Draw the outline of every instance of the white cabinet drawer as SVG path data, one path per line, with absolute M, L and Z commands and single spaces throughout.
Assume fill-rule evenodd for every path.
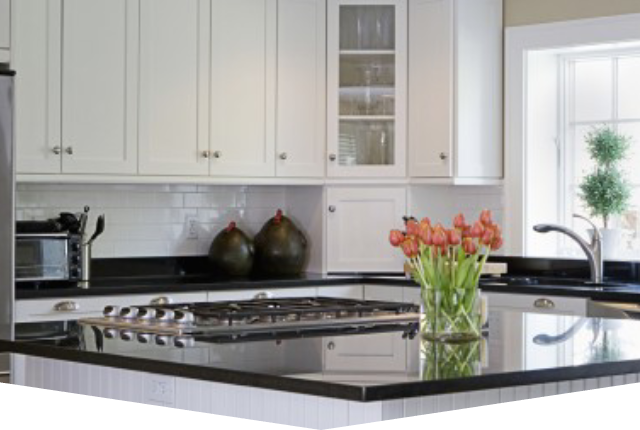
M 520 294 L 490 293 L 483 293 L 488 299 L 489 309 L 510 309 L 538 313 L 566 314 L 568 315 L 587 316 L 588 299 L 582 298 Z
M 403 287 L 396 286 L 374 285 L 364 285 L 364 300 L 381 301 L 394 302 L 399 303 L 403 302 Z
M 364 287 L 361 285 L 348 285 L 346 286 L 336 286 L 318 287 L 317 295 L 321 297 L 342 298 L 351 299 L 362 300 L 364 296 Z
M 404 302 L 419 305 L 421 304 L 421 288 L 416 286 L 417 287 L 403 287 L 403 298 Z
M 304 288 L 293 288 L 271 289 L 232 290 L 209 292 L 207 295 L 207 300 L 211 302 L 222 301 L 249 300 L 255 299 L 260 297 L 277 298 L 311 297 L 315 297 L 317 291 L 316 287 L 306 287 Z
M 18 300 L 16 304 L 16 322 L 20 323 L 29 322 L 61 321 L 76 320 L 80 318 L 100 316 L 105 306 L 110 305 L 118 306 L 139 305 L 148 305 L 158 299 L 172 303 L 191 302 L 199 302 L 206 301 L 207 293 L 197 293 L 159 294 L 97 297 L 77 297 L 50 299 Z

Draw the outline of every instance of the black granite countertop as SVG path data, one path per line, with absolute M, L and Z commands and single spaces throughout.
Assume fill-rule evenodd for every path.
M 599 319 L 500 311 L 495 310 L 489 314 L 489 333 L 482 341 L 459 345 L 433 344 L 419 338 L 404 339 L 401 332 L 360 335 L 303 338 L 214 344 L 199 342 L 192 348 L 181 349 L 108 339 L 98 342 L 91 327 L 81 330 L 78 337 L 55 343 L 41 341 L 29 342 L 0 341 L 0 351 L 194 379 L 365 402 L 583 379 L 640 372 L 640 321 Z M 357 354 L 371 356 L 393 344 L 392 352 L 385 351 L 385 360 L 362 360 Z M 337 366 L 335 357 L 345 348 L 349 349 Z M 335 347 L 329 351 L 327 342 L 333 342 Z

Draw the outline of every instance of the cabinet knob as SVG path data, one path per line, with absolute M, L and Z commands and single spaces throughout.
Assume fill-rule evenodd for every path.
M 280 154 L 280 159 L 284 161 L 285 160 L 287 160 L 288 156 L 286 152 L 284 152 Z
M 172 302 L 171 298 L 164 296 L 150 300 L 150 304 L 153 306 L 163 306 L 171 304 Z
M 330 213 L 335 213 L 337 209 L 336 206 L 332 205 L 330 205 L 328 209 Z
M 65 151 L 68 155 L 73 155 L 74 153 L 73 147 L 70 146 L 66 148 Z
M 555 308 L 555 304 L 553 301 L 546 298 L 539 298 L 541 299 L 537 299 L 534 303 L 534 308 L 545 309 L 553 309 Z
M 439 158 L 443 161 L 447 159 L 448 157 L 446 153 L 442 152 L 441 152 L 439 156 Z
M 332 351 L 333 350 L 334 350 L 336 345 L 334 345 L 336 344 L 332 341 L 327 344 L 327 349 Z
M 202 151 L 202 153 L 201 154 L 204 159 L 209 159 L 210 155 L 210 152 L 208 151 Z
M 329 156 L 329 160 L 333 162 L 337 160 L 337 158 L 336 154 L 330 154 Z
M 60 155 L 62 153 L 62 149 L 61 146 L 55 146 L 52 148 L 52 152 L 56 155 Z
M 79 304 L 73 301 L 63 301 L 65 302 L 60 302 L 54 305 L 53 309 L 57 312 L 67 312 L 76 311 L 80 309 L 80 308 Z
M 220 151 L 216 151 L 213 153 L 213 157 L 217 159 L 221 158 L 222 156 L 222 152 Z

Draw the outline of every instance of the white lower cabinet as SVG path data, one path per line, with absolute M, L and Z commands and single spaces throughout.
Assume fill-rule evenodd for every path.
M 373 371 L 401 372 L 407 370 L 407 343 L 402 337 L 402 333 L 394 332 L 381 335 L 361 335 L 349 337 L 329 338 L 324 338 L 325 358 L 325 372 L 350 372 L 355 373 Z M 403 288 L 391 286 L 364 285 L 364 300 L 399 302 L 403 302 Z
M 327 268 L 329 272 L 402 272 L 404 259 L 400 251 L 391 247 L 388 241 L 389 231 L 394 228 L 401 228 L 403 224 L 402 218 L 407 212 L 406 188 L 402 187 L 332 187 L 327 189 Z
M 181 303 L 202 302 L 207 299 L 207 293 L 181 293 L 114 296 L 92 297 L 77 297 L 50 299 L 16 300 L 15 317 L 17 323 L 60 321 L 71 321 L 84 318 L 101 316 L 105 306 L 111 305 L 115 306 L 144 305 L 149 305 L 161 303 Z
M 485 292 L 483 294 L 488 300 L 489 309 L 514 310 L 535 313 L 559 314 L 581 316 L 587 316 L 589 299 L 584 298 L 553 296 L 503 293 Z

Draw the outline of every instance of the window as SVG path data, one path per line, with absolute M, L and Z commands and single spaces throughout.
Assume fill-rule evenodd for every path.
M 558 199 L 559 221 L 579 231 L 585 231 L 585 223 L 572 218 L 572 213 L 589 214 L 579 197 L 579 185 L 586 174 L 594 169 L 586 148 L 585 140 L 588 133 L 598 126 L 609 125 L 632 140 L 628 159 L 623 166 L 626 175 L 633 188 L 631 206 L 623 215 L 612 220 L 612 227 L 624 229 L 623 245 L 616 257 L 623 259 L 636 259 L 640 253 L 640 49 L 617 50 L 599 51 L 560 56 L 559 117 L 559 186 Z M 559 249 L 558 256 L 582 256 L 582 252 L 565 238 L 560 238 L 558 242 Z

